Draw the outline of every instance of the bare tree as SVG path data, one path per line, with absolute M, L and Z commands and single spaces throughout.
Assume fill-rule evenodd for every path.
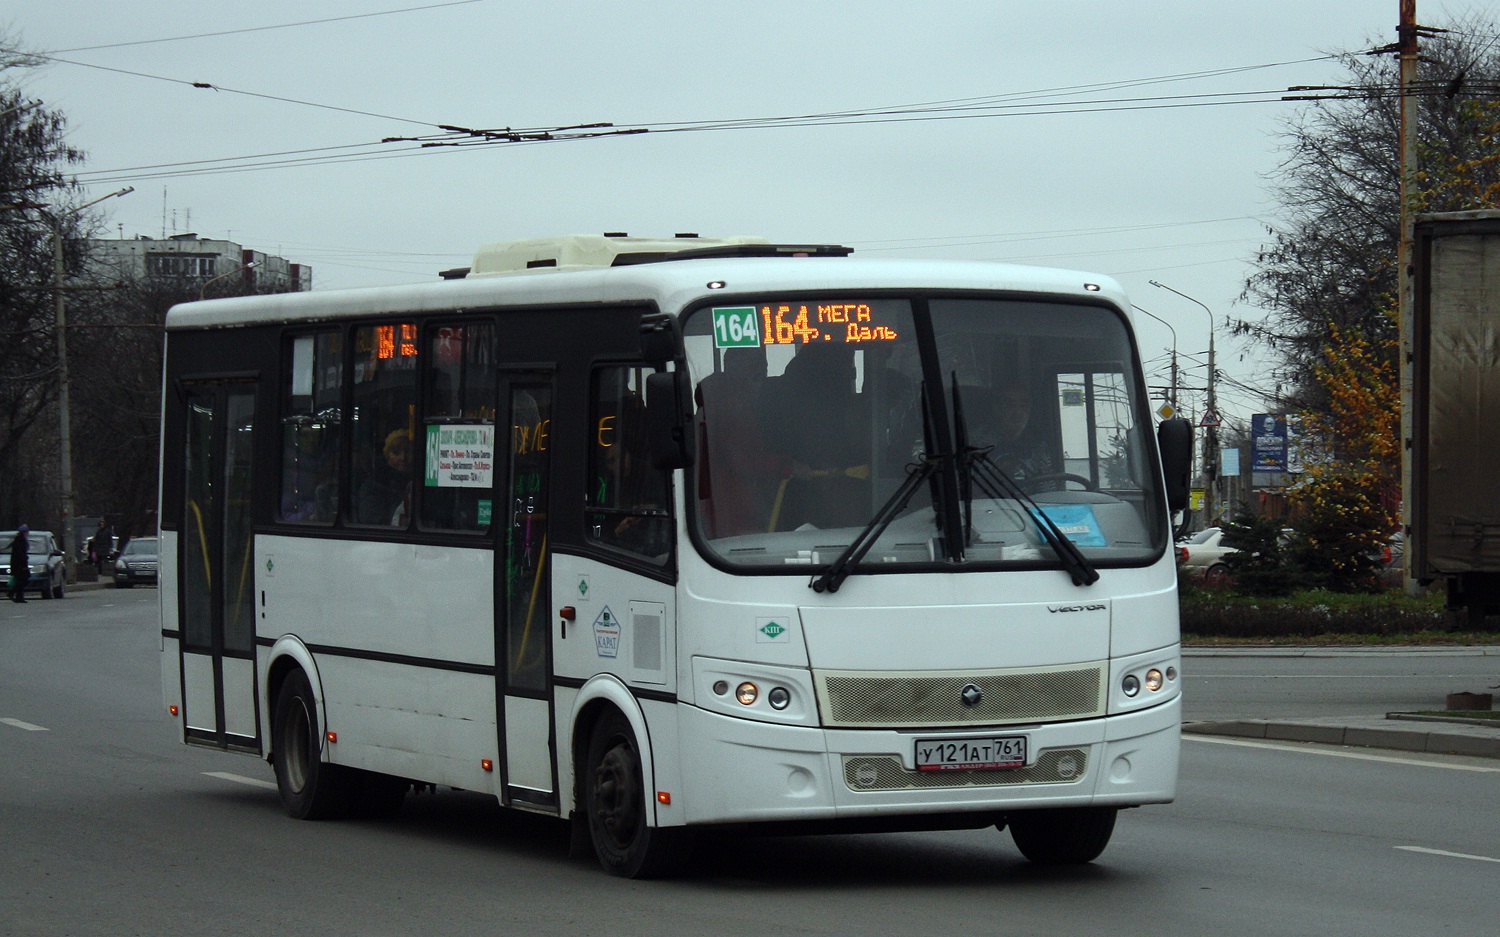
M 77 237 L 79 218 L 64 214 L 61 206 L 76 192 L 66 168 L 83 160 L 83 153 L 65 144 L 65 118 L 22 93 L 12 77 L 15 70 L 31 63 L 7 36 L 0 36 L 0 475 L 7 483 L 0 487 L 0 523 L 13 523 L 23 517 L 51 524 L 58 504 L 50 489 L 52 474 L 41 467 L 35 457 L 39 450 L 52 451 L 55 439 L 29 439 L 55 399 L 55 337 L 52 325 L 54 274 L 52 247 L 54 219 L 61 218 L 69 254 L 75 258 L 82 240 Z

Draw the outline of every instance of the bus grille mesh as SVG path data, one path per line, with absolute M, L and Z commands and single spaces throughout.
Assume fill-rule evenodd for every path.
M 851 790 L 863 792 L 874 791 L 934 789 L 1052 783 L 1074 783 L 1085 777 L 1087 766 L 1087 749 L 1052 749 L 1040 753 L 1034 765 L 1018 769 L 926 772 L 905 769 L 900 757 L 894 755 L 844 756 L 843 771 L 846 784 Z
M 823 672 L 816 675 L 825 726 L 876 728 L 994 725 L 1086 718 L 1104 713 L 1104 670 L 1100 663 L 1061 669 L 943 673 L 938 675 L 906 675 Z M 971 684 L 979 689 L 983 698 L 975 705 L 964 704 L 964 688 Z

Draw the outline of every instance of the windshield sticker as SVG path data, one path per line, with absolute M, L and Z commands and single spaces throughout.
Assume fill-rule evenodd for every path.
M 620 626 L 610 610 L 606 605 L 595 619 L 593 625 L 596 647 L 596 656 L 603 658 L 618 658 L 620 635 Z
M 1080 504 L 1078 505 L 1044 505 L 1039 508 L 1068 539 L 1078 546 L 1095 547 L 1105 547 L 1107 543 L 1091 505 Z M 1035 516 L 1037 509 L 1032 509 Z
M 761 343 L 757 322 L 757 312 L 754 306 L 717 307 L 712 310 L 712 320 L 715 348 L 758 347 Z

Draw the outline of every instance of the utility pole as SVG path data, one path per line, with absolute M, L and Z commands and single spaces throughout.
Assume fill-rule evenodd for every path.
M 1414 278 L 1414 238 L 1410 202 L 1417 189 L 1416 140 L 1418 129 L 1417 98 L 1415 92 L 1419 47 L 1419 30 L 1416 19 L 1416 0 L 1400 0 L 1400 17 L 1398 29 L 1400 134 L 1400 231 L 1398 251 L 1398 308 L 1400 348 L 1401 468 L 1401 525 L 1409 538 L 1413 504 L 1412 437 L 1415 338 L 1413 319 L 1415 295 Z M 1410 574 L 1409 550 L 1403 556 L 1405 589 L 1411 594 L 1417 591 Z
M 62 529 L 60 533 L 60 545 L 64 555 L 65 576 L 73 570 L 73 555 L 72 551 L 74 502 L 71 437 L 70 382 L 67 346 L 65 267 L 63 245 L 63 223 L 65 219 L 109 198 L 126 195 L 134 191 L 133 187 L 125 187 L 64 212 L 52 214 L 54 318 L 57 351 L 60 454 L 60 481 L 62 508 Z

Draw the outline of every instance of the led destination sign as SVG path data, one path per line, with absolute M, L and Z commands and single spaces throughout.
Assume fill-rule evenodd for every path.
M 789 302 L 761 304 L 756 306 L 717 307 L 712 310 L 715 345 L 720 348 L 753 347 L 760 345 L 804 345 L 816 342 L 836 342 L 850 344 L 897 340 L 898 331 L 882 319 L 893 318 L 866 302 Z

